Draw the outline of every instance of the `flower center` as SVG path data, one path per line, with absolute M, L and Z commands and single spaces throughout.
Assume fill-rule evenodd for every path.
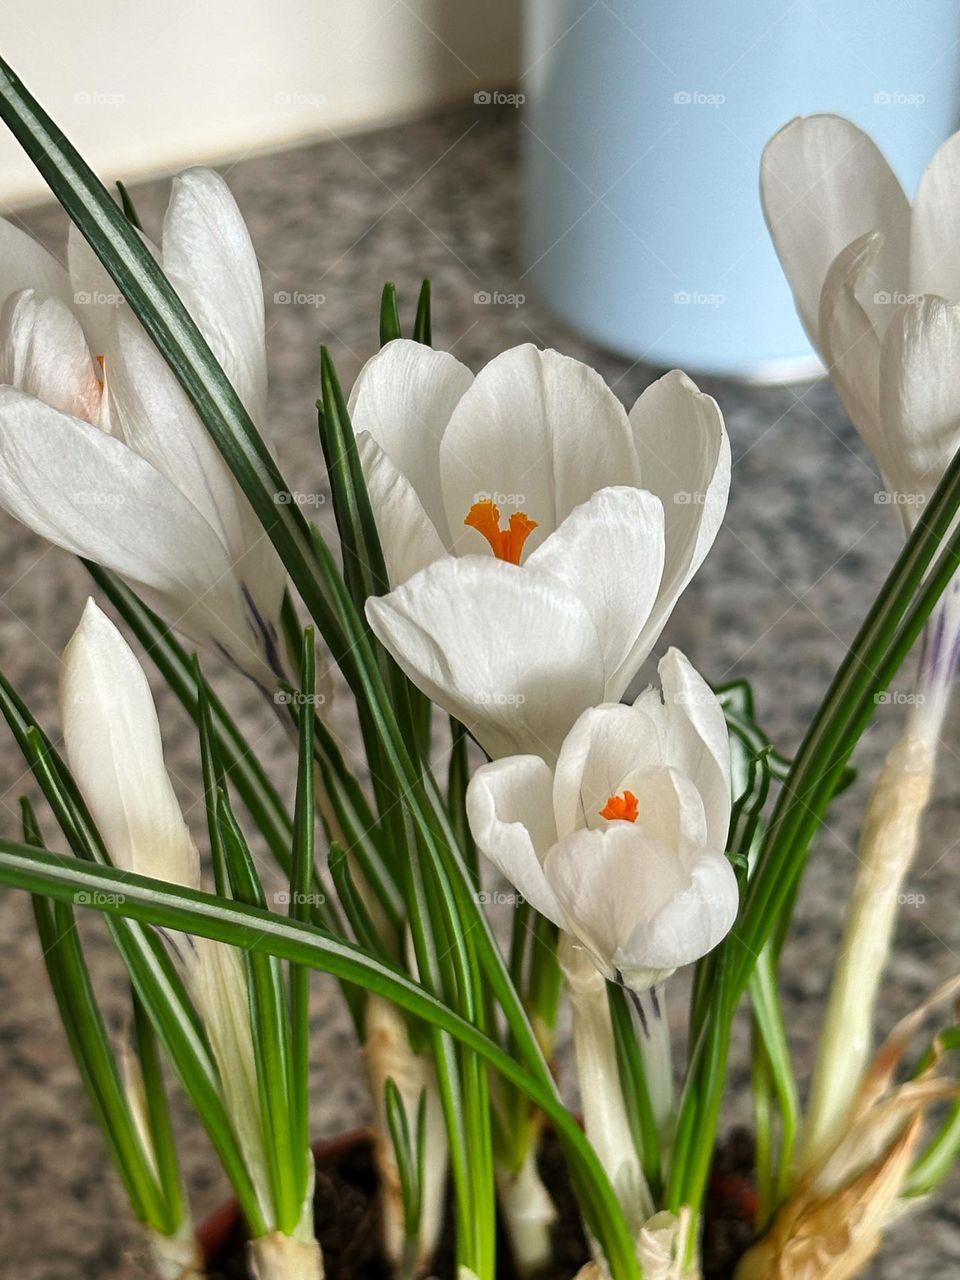
M 608 820 L 624 820 L 632 823 L 636 821 L 638 816 L 638 799 L 630 790 L 625 790 L 622 795 L 611 795 L 603 809 L 600 810 L 600 816 Z
M 488 542 L 496 557 L 508 563 L 519 565 L 524 544 L 528 536 L 539 525 L 522 512 L 516 512 L 510 515 L 507 529 L 500 529 L 500 510 L 490 499 L 473 503 L 463 523 L 477 530 Z

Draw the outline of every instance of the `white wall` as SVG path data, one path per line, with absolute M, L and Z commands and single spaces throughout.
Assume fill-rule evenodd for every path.
M 301 140 L 411 116 L 484 89 L 510 87 L 517 72 L 518 0 L 87 0 L 23 0 L 5 10 L 1 54 L 105 180 L 150 176 L 194 162 L 227 159 Z M 8 205 L 43 198 L 46 189 L 5 129 L 0 140 L 0 202 Z

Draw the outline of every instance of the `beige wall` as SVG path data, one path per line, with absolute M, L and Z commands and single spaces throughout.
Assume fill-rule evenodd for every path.
M 105 180 L 137 178 L 195 162 L 222 159 L 413 115 L 482 90 L 510 87 L 517 66 L 517 0 L 88 0 L 25 0 L 5 10 L 2 54 Z M 0 202 L 8 205 L 42 198 L 46 189 L 6 131 L 0 139 Z

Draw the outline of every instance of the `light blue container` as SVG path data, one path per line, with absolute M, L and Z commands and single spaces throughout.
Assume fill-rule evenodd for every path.
M 874 136 L 911 194 L 937 145 L 956 128 L 960 4 L 955 0 L 807 0 L 791 6 L 779 0 L 527 0 L 523 136 L 525 183 L 524 275 L 559 316 L 600 344 L 657 365 L 773 382 L 801 377 L 817 370 L 763 221 L 758 194 L 759 157 L 768 138 L 794 115 L 830 111 L 849 116 Z

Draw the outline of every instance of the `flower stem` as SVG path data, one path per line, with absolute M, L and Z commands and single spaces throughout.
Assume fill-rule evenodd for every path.
M 606 991 L 606 981 L 583 950 L 567 934 L 561 934 L 559 949 L 560 963 L 567 981 L 573 1016 L 573 1036 L 585 1131 L 611 1181 L 633 1236 L 654 1212 L 654 1206 L 634 1141 L 621 1088 L 618 1062 Z
M 909 729 L 890 752 L 870 800 L 861 835 L 856 876 L 843 931 L 838 962 L 823 1027 L 799 1159 L 800 1169 L 809 1168 L 832 1144 L 842 1126 L 871 1053 L 873 1017 L 878 989 L 891 944 L 903 882 L 914 857 L 922 818 L 930 793 L 936 759 L 932 747 Z

